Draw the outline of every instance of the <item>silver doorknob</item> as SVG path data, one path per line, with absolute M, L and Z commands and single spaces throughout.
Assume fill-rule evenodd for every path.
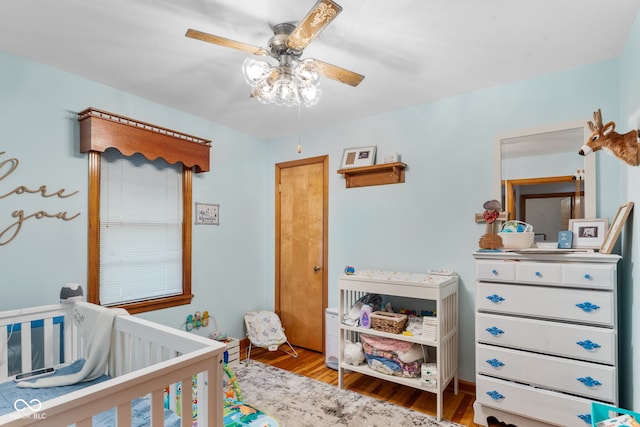
M 314 272 L 317 272 L 321 270 L 321 267 L 319 265 L 315 265 L 317 266 L 314 266 Z

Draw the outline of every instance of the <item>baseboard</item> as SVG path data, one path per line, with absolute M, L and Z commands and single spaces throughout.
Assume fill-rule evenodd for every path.
M 246 355 L 246 351 L 249 346 L 249 340 L 248 338 L 244 338 L 239 340 L 240 347 L 240 351 L 245 353 Z
M 475 396 L 476 392 L 476 386 L 474 382 L 470 382 L 462 380 L 459 380 L 459 391 L 468 394 Z

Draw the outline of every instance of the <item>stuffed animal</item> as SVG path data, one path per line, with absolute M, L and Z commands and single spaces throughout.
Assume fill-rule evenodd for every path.
M 365 358 L 362 343 L 358 342 L 354 343 L 348 340 L 345 340 L 344 355 L 344 359 L 346 363 L 356 366 L 361 364 Z
M 601 111 L 593 112 L 594 122 L 589 121 L 587 124 L 592 133 L 579 151 L 580 155 L 584 156 L 603 148 L 616 156 L 631 166 L 638 166 L 640 163 L 640 152 L 638 148 L 638 139 L 639 131 L 635 129 L 625 134 L 620 134 L 615 131 L 615 122 L 612 121 L 603 126 Z

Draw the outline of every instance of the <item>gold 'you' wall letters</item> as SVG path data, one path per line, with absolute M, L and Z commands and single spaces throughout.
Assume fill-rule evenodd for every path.
M 20 232 L 24 223 L 30 219 L 56 218 L 65 221 L 69 221 L 78 217 L 80 213 L 71 216 L 66 212 L 61 211 L 54 213 L 50 213 L 44 210 L 35 211 L 26 215 L 23 209 L 18 210 L 14 210 L 11 215 L 12 219 L 10 224 L 4 228 L 0 221 L 0 246 L 5 245 L 12 241 Z M 36 189 L 31 189 L 26 186 L 21 185 L 5 193 L 0 189 L 0 199 L 8 198 L 11 196 L 27 194 L 39 194 L 44 198 L 56 197 L 64 199 L 72 196 L 78 193 L 78 190 L 65 195 L 65 188 L 54 192 L 49 193 L 45 184 Z M 0 183 L 8 177 L 18 168 L 19 162 L 17 158 L 9 158 L 4 160 L 0 161 Z M 0 156 L 4 155 L 5 151 L 0 151 Z

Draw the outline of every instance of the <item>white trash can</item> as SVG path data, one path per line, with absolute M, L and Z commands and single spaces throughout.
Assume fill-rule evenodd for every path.
M 338 333 L 339 329 L 338 314 L 338 308 L 327 308 L 325 311 L 325 328 L 326 332 L 325 341 L 325 363 L 327 367 L 336 370 L 338 369 L 339 357 L 338 351 L 339 351 Z

